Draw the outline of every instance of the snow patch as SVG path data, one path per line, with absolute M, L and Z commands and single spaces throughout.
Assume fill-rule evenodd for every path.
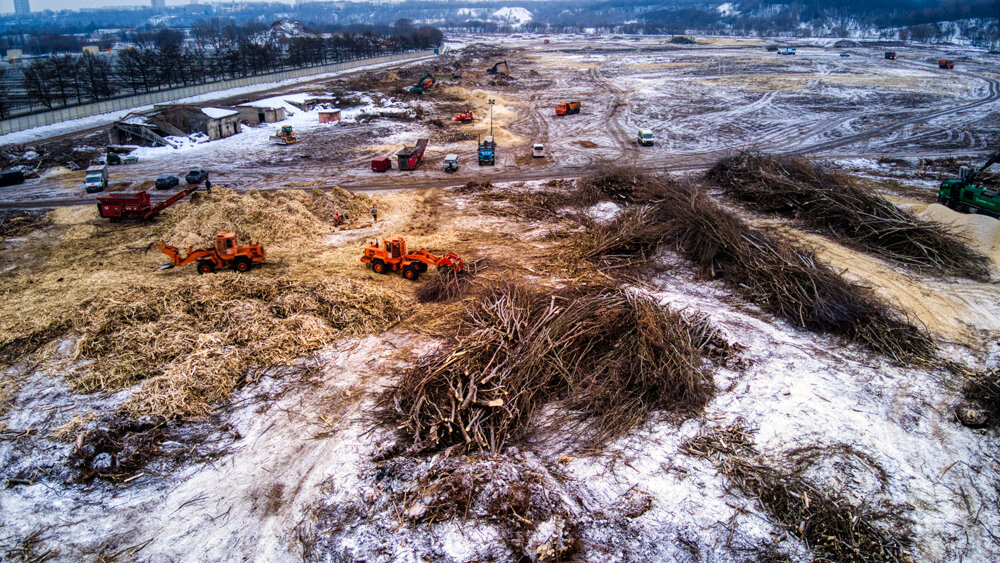
M 220 119 L 238 114 L 239 112 L 236 110 L 222 108 L 210 107 L 205 107 L 207 108 L 202 108 L 202 112 L 214 119 Z

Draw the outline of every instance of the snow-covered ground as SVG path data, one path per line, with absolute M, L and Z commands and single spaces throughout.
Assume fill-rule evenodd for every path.
M 538 35 L 501 38 L 526 52 L 510 56 L 513 79 L 491 86 L 481 74 L 492 60 L 466 72 L 479 82 L 450 84 L 480 119 L 467 130 L 483 132 L 488 98 L 498 99 L 494 109 L 500 158 L 496 167 L 476 167 L 473 141 L 439 142 L 428 150 L 425 166 L 413 172 L 372 173 L 368 160 L 440 131 L 410 115 L 440 116 L 432 97 L 402 100 L 383 93 L 355 92 L 361 104 L 343 109 L 343 124 L 318 124 L 318 110 L 304 112 L 287 102 L 305 94 L 278 95 L 266 100 L 287 110 L 287 121 L 253 127 L 220 141 L 138 149 L 139 163 L 112 169 L 112 182 L 149 180 L 160 174 L 204 165 L 216 182 L 242 190 L 356 183 L 381 188 L 460 184 L 472 180 L 525 179 L 504 189 L 539 190 L 547 179 L 588 173 L 611 161 L 656 169 L 694 169 L 733 149 L 802 150 L 817 147 L 838 166 L 882 176 L 889 168 L 878 157 L 976 156 L 995 142 L 996 88 L 985 53 L 969 50 L 960 72 L 937 71 L 931 60 L 957 54 L 954 47 L 912 47 L 894 64 L 873 48 L 853 48 L 847 58 L 813 40 L 793 58 L 765 52 L 763 42 L 701 37 L 693 47 L 667 44 L 668 38 L 605 39 L 561 35 L 545 46 Z M 900 367 L 839 340 L 797 329 L 736 298 L 723 284 L 698 278 L 690 264 L 667 252 L 660 259 L 665 272 L 638 288 L 672 309 L 707 318 L 742 349 L 735 363 L 712 370 L 718 392 L 701 417 L 685 421 L 656 418 L 596 455 L 570 455 L 552 446 L 510 454 L 517 464 L 558 478 L 557 493 L 569 498 L 586 561 L 744 561 L 758 558 L 772 544 L 789 561 L 810 561 L 809 548 L 779 527 L 754 499 L 744 497 L 709 461 L 682 453 L 681 444 L 704 430 L 740 421 L 756 429 L 755 447 L 779 465 L 806 447 L 823 452 L 807 475 L 825 488 L 912 521 L 912 558 L 917 561 L 991 561 L 1000 558 L 996 452 L 1000 441 L 994 430 L 971 430 L 954 421 L 961 383 L 945 371 Z M 0 464 L 8 476 L 41 466 L 50 476 L 0 490 L 0 511 L 5 515 L 0 544 L 10 545 L 35 532 L 66 561 L 122 552 L 125 559 L 451 561 L 517 558 L 495 523 L 460 519 L 426 524 L 407 517 L 388 490 L 372 457 L 384 450 L 391 433 L 369 417 L 376 395 L 435 340 L 400 327 L 380 336 L 339 341 L 314 358 L 324 368 L 314 380 L 268 379 L 247 388 L 211 420 L 193 423 L 185 432 L 203 431 L 214 457 L 177 467 L 155 467 L 125 485 L 76 485 L 62 463 L 73 445 L 41 437 L 72 417 L 119 404 L 126 395 L 75 395 L 56 372 L 18 366 L 26 379 L 2 421 L 8 433 L 0 443 Z M 995 284 L 948 283 L 920 287 L 956 294 L 975 314 L 939 310 L 948 323 L 981 337 L 983 348 L 945 341 L 945 356 L 970 365 L 995 365 L 998 359 Z M 528 251 L 554 244 L 551 226 L 478 215 L 473 196 L 445 191 L 436 228 L 461 232 L 476 241 L 500 234 Z M 71 174 L 55 172 L 24 185 L 15 197 L 51 197 L 80 191 Z M 344 248 L 407 226 L 408 217 L 336 234 L 320 243 Z M 285 148 L 266 142 L 282 124 L 293 126 L 301 142 Z M 622 208 L 606 201 L 584 211 L 595 222 L 609 222 Z M 446 152 L 459 153 L 463 168 L 447 176 L 435 164 Z M 581 114 L 555 117 L 554 104 L 580 99 Z M 633 140 L 638 127 L 654 129 L 654 147 L 637 147 Z M 530 159 L 532 142 L 545 143 L 547 158 Z M 864 134 L 903 120 L 911 122 L 867 138 Z M 936 182 L 920 179 L 912 187 L 932 193 Z M 844 264 L 846 274 L 864 277 L 864 270 Z M 372 112 L 406 117 L 366 119 Z M 546 522 L 537 528 L 548 534 L 558 523 Z M 69 356 L 71 342 L 52 353 Z M 942 304 L 930 294 L 912 298 Z M 649 509 L 631 511 L 641 500 Z

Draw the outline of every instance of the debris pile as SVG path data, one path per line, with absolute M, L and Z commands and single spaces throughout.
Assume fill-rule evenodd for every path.
M 196 192 L 192 197 L 192 205 L 179 208 L 161 221 L 169 226 L 162 239 L 167 243 L 180 247 L 203 245 L 206 240 L 212 240 L 219 231 L 235 231 L 237 240 L 266 243 L 299 241 L 332 231 L 335 213 L 352 217 L 364 216 L 372 206 L 372 200 L 365 194 L 354 194 L 340 187 L 327 192 L 318 189 L 300 190 L 251 191 L 241 195 L 230 189 L 217 189 L 210 193 Z
M 759 453 L 753 445 L 752 432 L 739 423 L 732 426 L 707 430 L 682 446 L 682 453 L 711 460 L 726 477 L 745 495 L 760 504 L 780 527 L 801 539 L 819 560 L 855 562 L 899 562 L 912 560 L 907 548 L 911 541 L 908 530 L 908 522 L 901 515 L 903 508 L 856 505 L 841 494 L 819 486 L 803 475 L 810 465 L 810 456 L 821 452 L 805 452 L 789 467 L 782 467 L 778 462 Z
M 708 179 L 723 187 L 727 194 L 756 210 L 796 217 L 813 228 L 828 233 L 881 257 L 923 272 L 964 277 L 981 281 L 989 280 L 989 260 L 971 248 L 955 230 L 947 226 L 920 219 L 908 210 L 899 207 L 861 185 L 852 177 L 823 170 L 820 166 L 800 157 L 773 157 L 752 152 L 743 152 L 737 155 L 719 160 L 707 174 Z
M 776 234 L 753 227 L 732 212 L 720 206 L 704 191 L 688 185 L 653 180 L 643 188 L 651 193 L 648 204 L 628 208 L 608 225 L 591 225 L 582 243 L 584 256 L 594 261 L 632 265 L 635 260 L 648 260 L 668 244 L 695 263 L 703 276 L 722 279 L 737 292 L 766 310 L 803 328 L 843 335 L 897 361 L 928 363 L 935 357 L 935 346 L 927 334 L 910 323 L 904 313 L 879 300 L 871 290 L 852 283 L 820 261 L 809 251 Z
M 707 347 L 704 328 L 644 297 L 608 287 L 592 287 L 565 294 L 533 291 L 521 285 L 499 283 L 487 288 L 483 297 L 466 310 L 466 319 L 455 343 L 421 361 L 381 398 L 382 421 L 402 429 L 417 450 L 432 450 L 459 444 L 470 450 L 498 452 L 525 435 L 539 410 L 552 401 L 572 411 L 589 432 L 581 441 L 593 446 L 628 432 L 655 410 L 668 410 L 689 415 L 698 412 L 714 393 L 714 383 L 702 365 L 701 347 Z
M 315 283 L 245 275 L 236 277 L 209 276 L 192 283 L 142 285 L 120 289 L 94 299 L 74 323 L 82 335 L 75 355 L 93 361 L 73 372 L 71 381 L 80 391 L 117 390 L 144 382 L 123 408 L 132 416 L 154 415 L 170 419 L 208 414 L 217 402 L 229 396 L 235 386 L 255 377 L 253 369 L 285 364 L 332 341 L 339 334 L 366 334 L 382 332 L 403 317 L 403 302 L 373 286 L 352 280 L 332 280 Z
M 489 264 L 488 259 L 478 259 L 480 260 L 466 262 L 464 270 L 457 270 L 452 267 L 445 267 L 437 269 L 435 273 L 430 275 L 425 282 L 416 289 L 416 296 L 419 303 L 429 303 L 436 302 L 440 303 L 452 301 L 465 295 L 476 282 L 475 276 L 486 269 Z

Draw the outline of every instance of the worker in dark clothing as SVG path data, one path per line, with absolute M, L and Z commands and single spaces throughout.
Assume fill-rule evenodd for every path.
M 377 221 L 377 210 L 375 206 L 373 205 L 372 209 L 371 207 L 371 212 L 373 219 L 373 221 Z
M 211 193 L 211 184 L 210 180 L 206 178 L 205 186 L 206 190 L 207 193 Z

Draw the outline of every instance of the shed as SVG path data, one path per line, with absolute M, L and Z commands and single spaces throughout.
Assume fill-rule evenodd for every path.
M 282 121 L 287 118 L 285 108 L 267 101 L 258 101 L 256 102 L 249 102 L 235 106 L 236 109 L 239 113 L 239 119 L 252 125 Z
M 341 111 L 338 109 L 333 109 L 331 110 L 323 110 L 319 111 L 319 123 L 321 124 L 338 122 L 341 121 Z

